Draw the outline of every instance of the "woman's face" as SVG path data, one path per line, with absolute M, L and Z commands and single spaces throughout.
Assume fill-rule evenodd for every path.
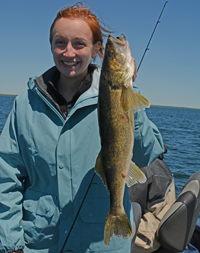
M 92 32 L 89 26 L 83 19 L 79 18 L 72 19 L 70 18 L 62 18 L 57 20 L 53 29 L 53 38 L 51 47 L 55 64 L 57 68 L 61 74 L 64 78 L 72 78 L 79 77 L 77 78 L 85 77 L 87 73 L 89 64 L 92 56 L 94 58 L 98 54 L 101 43 L 97 42 L 94 46 L 93 44 L 93 37 Z

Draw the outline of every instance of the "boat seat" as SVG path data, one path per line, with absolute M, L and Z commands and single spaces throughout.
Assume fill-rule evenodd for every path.
M 198 171 L 192 175 L 186 183 L 175 202 L 172 206 L 164 216 L 161 221 L 157 232 L 157 236 L 159 241 L 161 245 L 160 249 L 157 250 L 156 253 L 173 252 L 182 252 L 190 241 L 194 232 L 196 224 L 200 210 L 200 171 Z
M 137 233 L 140 221 L 142 214 L 142 210 L 140 204 L 139 204 L 135 202 L 131 202 L 133 211 L 134 220 L 133 229 L 134 229 L 133 231 L 132 246 L 130 247 L 133 247 Z

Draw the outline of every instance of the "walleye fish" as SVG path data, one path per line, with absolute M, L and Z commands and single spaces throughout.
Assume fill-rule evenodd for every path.
M 127 239 L 132 236 L 132 229 L 130 223 L 123 206 L 123 201 L 125 186 L 126 183 L 129 187 L 137 182 L 144 183 L 146 178 L 142 171 L 131 161 L 134 141 L 134 119 L 133 112 L 150 106 L 149 101 L 141 95 L 134 92 L 132 86 L 132 79 L 134 72 L 134 66 L 128 41 L 124 35 L 116 38 L 109 34 L 106 46 L 105 53 L 100 80 L 98 106 L 98 115 L 101 143 L 101 149 L 96 161 L 95 168 L 95 172 L 100 176 L 110 195 L 110 206 L 105 223 L 104 236 L 104 245 L 109 247 L 112 236 L 121 237 Z

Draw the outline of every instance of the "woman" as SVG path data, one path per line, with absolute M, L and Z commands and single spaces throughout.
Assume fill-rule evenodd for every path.
M 125 240 L 121 238 L 112 238 L 110 247 L 104 247 L 103 236 L 105 221 L 109 205 L 109 196 L 101 180 L 97 174 L 93 178 L 95 162 L 100 149 L 100 143 L 97 114 L 98 89 L 100 70 L 97 66 L 89 63 L 99 54 L 103 56 L 103 34 L 108 31 L 100 25 L 99 20 L 83 5 L 79 3 L 60 10 L 51 27 L 50 36 L 51 50 L 54 58 L 55 66 L 45 72 L 42 76 L 29 79 L 28 90 L 16 98 L 13 107 L 0 138 L 0 238 L 2 252 L 18 252 L 33 253 L 60 252 L 68 236 L 63 252 L 105 252 L 126 253 L 130 251 L 131 239 Z M 135 154 L 133 158 L 139 167 L 148 165 L 163 152 L 163 144 L 162 139 L 156 127 L 146 117 L 145 111 L 141 111 L 135 115 L 136 124 Z M 124 205 L 131 224 L 133 224 L 133 218 L 128 189 L 125 190 Z M 143 140 L 148 134 L 148 151 Z M 70 230 L 74 221 L 73 229 Z

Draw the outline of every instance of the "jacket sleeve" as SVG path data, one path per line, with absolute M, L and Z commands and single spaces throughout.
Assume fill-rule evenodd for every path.
M 162 137 L 158 129 L 153 122 L 148 119 L 145 109 L 143 109 L 138 112 L 134 113 L 135 131 L 134 143 L 133 156 L 133 160 L 140 168 L 148 165 L 152 162 L 160 155 L 164 152 L 164 146 L 163 142 Z M 135 92 L 140 93 L 139 89 L 138 88 L 134 82 L 133 88 Z
M 4 128 L 0 137 L 0 248 L 4 249 L 5 252 L 13 251 L 24 248 L 24 241 L 23 230 L 21 225 L 22 215 L 23 184 L 23 180 L 26 176 L 26 170 L 21 156 L 17 138 L 16 116 L 15 111 L 15 102 L 14 106 L 7 120 Z

